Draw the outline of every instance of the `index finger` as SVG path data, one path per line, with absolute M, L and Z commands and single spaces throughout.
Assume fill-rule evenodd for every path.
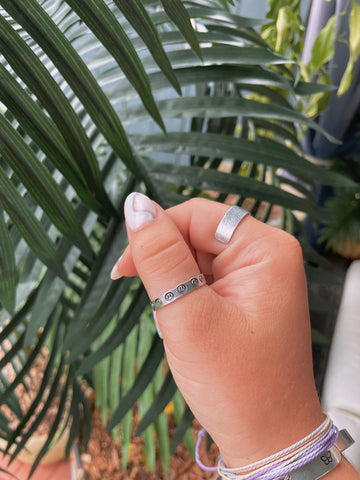
M 276 229 L 249 216 L 245 217 L 236 228 L 232 237 L 228 244 L 224 244 L 215 238 L 215 232 L 220 222 L 231 206 L 200 198 L 195 198 L 166 210 L 166 214 L 171 218 L 192 250 L 212 255 L 217 256 L 226 251 L 226 257 L 233 258 L 235 254 L 245 249 L 251 244 L 257 243 L 260 239 L 264 244 L 264 237 L 271 236 Z M 121 275 L 130 276 L 138 275 L 132 259 L 130 248 L 128 246 L 121 258 L 121 269 L 119 262 L 118 269 Z M 239 264 L 236 261 L 238 269 Z

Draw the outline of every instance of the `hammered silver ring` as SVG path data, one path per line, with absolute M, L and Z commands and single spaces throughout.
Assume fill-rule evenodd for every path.
M 163 307 L 171 303 L 192 291 L 206 284 L 206 280 L 203 274 L 198 275 L 193 277 L 189 280 L 176 286 L 176 287 L 169 290 L 157 298 L 151 301 L 151 306 L 154 311 L 158 310 Z
M 249 213 L 248 211 L 240 207 L 236 206 L 232 206 L 226 213 L 220 222 L 215 233 L 215 238 L 221 242 L 225 244 L 229 243 L 236 229 L 239 224 Z

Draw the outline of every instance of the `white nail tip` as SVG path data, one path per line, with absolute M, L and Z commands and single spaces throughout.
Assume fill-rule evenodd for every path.
M 119 272 L 117 268 L 118 262 L 114 265 L 114 266 L 111 272 L 110 276 L 112 280 L 116 280 L 122 277 L 122 276 Z

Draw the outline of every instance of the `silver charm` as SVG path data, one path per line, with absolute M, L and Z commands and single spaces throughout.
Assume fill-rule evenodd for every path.
M 200 287 L 206 284 L 205 278 L 203 274 L 196 275 L 186 282 L 180 284 L 174 288 L 165 292 L 165 293 L 152 301 L 151 302 L 152 309 L 155 311 L 165 306 L 190 292 L 195 289 Z

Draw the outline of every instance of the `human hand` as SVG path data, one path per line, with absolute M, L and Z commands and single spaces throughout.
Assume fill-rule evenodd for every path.
M 202 199 L 195 199 L 165 211 L 145 196 L 135 193 L 128 197 L 125 206 L 129 246 L 114 268 L 113 278 L 139 274 L 151 300 L 202 272 L 206 276 L 207 285 L 195 290 L 157 311 L 157 320 L 163 336 L 168 363 L 178 386 L 195 416 L 216 442 L 227 465 L 239 467 L 265 457 L 288 446 L 307 435 L 322 423 L 323 416 L 316 392 L 313 378 L 307 292 L 301 249 L 297 241 L 287 233 L 262 223 L 249 216 L 242 219 L 228 245 L 215 239 L 214 232 L 229 206 Z

